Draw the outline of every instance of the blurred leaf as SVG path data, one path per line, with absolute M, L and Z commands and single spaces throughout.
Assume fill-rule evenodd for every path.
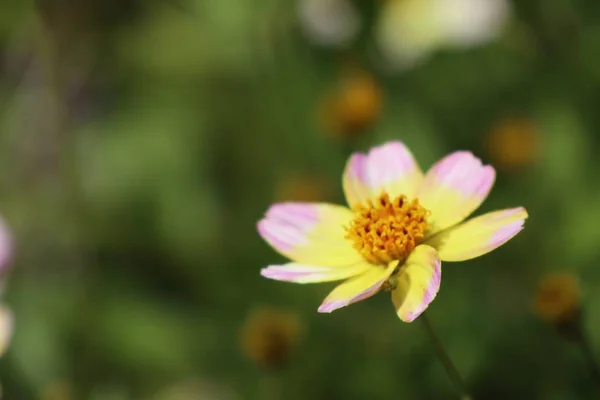
M 91 339 L 99 352 L 103 354 L 122 368 L 133 371 L 152 372 L 156 376 L 167 373 L 180 373 L 190 368 L 191 355 L 187 346 L 193 339 L 189 321 L 167 306 L 158 303 L 146 298 L 137 296 L 133 293 L 127 294 L 113 295 L 104 302 L 98 306 L 95 328 Z
M 589 154 L 590 144 L 580 116 L 574 108 L 563 102 L 548 100 L 541 103 L 537 113 L 538 121 L 543 138 L 542 147 L 542 154 L 540 164 L 540 174 L 544 179 L 539 183 L 552 190 L 556 193 L 574 193 L 581 190 L 584 183 L 587 161 Z
M 199 2 L 191 2 L 185 7 L 192 12 L 186 13 L 168 8 L 158 8 L 142 27 L 128 32 L 120 43 L 120 55 L 131 64 L 143 70 L 157 75 L 180 79 L 187 77 L 201 76 L 226 69 L 241 73 L 252 66 L 251 61 L 255 50 L 254 41 L 256 34 L 253 30 L 252 21 L 256 8 L 247 6 L 244 2 L 234 6 L 229 3 L 211 0 Z

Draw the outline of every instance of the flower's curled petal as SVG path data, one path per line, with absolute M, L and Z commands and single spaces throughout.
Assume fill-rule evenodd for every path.
M 352 247 L 351 242 L 344 238 L 345 234 L 344 226 L 349 224 L 353 217 L 353 213 L 347 207 L 323 203 L 279 203 L 270 207 L 263 219 L 258 222 L 258 232 L 273 248 L 283 255 L 300 264 L 328 266 L 341 266 L 354 264 L 363 260 Z
M 261 270 L 261 275 L 267 278 L 282 281 L 301 283 L 311 283 L 326 282 L 346 279 L 355 276 L 364 272 L 371 266 L 365 262 L 352 265 L 332 267 L 309 265 L 294 263 L 290 263 L 283 265 L 277 265 L 269 266 Z
M 432 212 L 428 222 L 432 225 L 431 234 L 437 232 L 461 222 L 480 206 L 489 193 L 495 180 L 495 171 L 492 166 L 482 164 L 481 160 L 477 158 L 470 152 L 458 151 L 447 156 L 435 164 L 427 173 L 418 191 L 418 199 L 423 206 Z
M 442 261 L 462 261 L 474 258 L 490 252 L 505 243 L 523 229 L 524 222 L 529 215 L 523 206 L 518 208 L 508 209 L 491 212 L 471 219 L 457 226 L 442 232 L 427 240 L 427 244 L 436 248 Z
M 360 153 L 353 154 L 348 161 L 343 175 L 343 187 L 347 202 L 351 208 L 359 204 L 365 204 L 368 199 L 374 199 L 384 191 L 393 198 L 402 194 L 413 198 L 422 179 L 422 173 L 413 156 L 406 146 L 401 141 L 392 141 L 371 149 L 368 154 Z
M 346 165 L 343 177 L 343 188 L 347 203 L 351 208 L 358 204 L 365 203 L 370 194 L 369 190 L 369 186 L 367 166 L 367 156 L 362 153 L 353 153 L 349 159 Z
M 380 290 L 381 286 L 390 276 L 398 265 L 398 261 L 393 261 L 385 268 L 379 266 L 371 265 L 367 271 L 337 286 L 327 297 L 317 310 L 322 313 L 328 313 L 351 304 L 365 299 L 375 294 Z
M 436 250 L 432 247 L 427 245 L 420 245 L 415 248 L 399 271 L 393 282 L 395 288 L 392 292 L 392 300 L 399 318 L 405 322 L 411 322 L 424 312 L 427 307 L 434 299 L 440 288 L 441 274 L 441 261 Z

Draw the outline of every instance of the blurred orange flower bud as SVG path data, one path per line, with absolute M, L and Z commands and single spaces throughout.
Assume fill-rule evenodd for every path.
M 249 314 L 241 331 L 241 339 L 242 349 L 245 355 L 252 361 L 259 366 L 266 369 L 279 368 L 285 366 L 292 351 L 297 344 L 300 337 L 302 327 L 300 318 L 295 314 L 279 309 L 263 307 L 254 310 Z
M 353 70 L 344 74 L 336 87 L 330 92 L 326 94 L 320 106 L 320 118 L 324 129 L 331 134 L 339 138 L 347 138 L 365 131 L 375 124 L 381 113 L 383 98 L 381 88 L 375 77 L 364 71 Z
M 578 339 L 580 335 L 581 299 L 581 290 L 578 278 L 571 273 L 551 273 L 546 275 L 540 280 L 534 299 L 534 310 L 539 317 L 543 320 L 558 327 L 561 333 L 572 339 Z
M 509 118 L 499 120 L 493 127 L 485 139 L 485 146 L 491 162 L 501 170 L 512 171 L 518 170 L 533 164 L 538 154 L 540 138 L 535 124 L 532 120 L 525 118 Z

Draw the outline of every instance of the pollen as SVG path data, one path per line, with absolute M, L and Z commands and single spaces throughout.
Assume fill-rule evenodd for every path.
M 429 227 L 427 220 L 429 212 L 419 204 L 418 198 L 409 201 L 406 196 L 402 195 L 390 200 L 388 193 L 383 193 L 375 200 L 369 200 L 367 204 L 355 207 L 355 218 L 346 229 L 346 238 L 353 242 L 353 247 L 369 262 L 375 264 L 387 264 L 394 260 L 404 260 L 424 237 Z

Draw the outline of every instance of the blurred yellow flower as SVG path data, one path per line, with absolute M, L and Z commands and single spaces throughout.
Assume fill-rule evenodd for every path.
M 289 356 L 298 342 L 301 332 L 302 327 L 300 318 L 297 315 L 287 311 L 268 307 L 263 307 L 254 310 L 248 315 L 241 332 L 241 343 L 243 352 L 248 358 L 259 366 L 265 368 L 276 368 L 284 366 L 287 361 Z
M 384 3 L 375 27 L 375 39 L 377 47 L 386 64 L 393 70 L 401 70 L 410 68 L 424 62 L 436 50 L 441 47 L 444 39 L 443 30 L 440 26 L 440 20 L 435 13 L 435 0 L 389 0 Z
M 362 70 L 354 70 L 343 74 L 338 84 L 332 91 L 326 94 L 323 100 L 319 105 L 319 116 L 325 130 L 338 138 L 353 136 L 371 127 L 378 119 L 381 113 L 383 99 L 381 87 L 374 76 Z
M 575 321 L 579 318 L 581 309 L 581 290 L 577 277 L 569 273 L 551 273 L 544 276 L 540 281 L 534 299 L 534 309 L 540 318 L 550 323 L 557 325 L 569 324 Z
M 292 174 L 279 181 L 275 188 L 275 199 L 277 202 L 300 201 L 309 202 L 324 201 L 330 198 L 332 194 L 332 185 L 328 183 L 324 180 L 308 174 Z
M 489 156 L 492 162 L 500 169 L 511 171 L 517 170 L 532 164 L 535 160 L 538 154 L 539 144 L 539 135 L 537 127 L 533 121 L 527 118 L 506 118 L 499 121 L 494 125 L 485 139 L 485 145 Z

